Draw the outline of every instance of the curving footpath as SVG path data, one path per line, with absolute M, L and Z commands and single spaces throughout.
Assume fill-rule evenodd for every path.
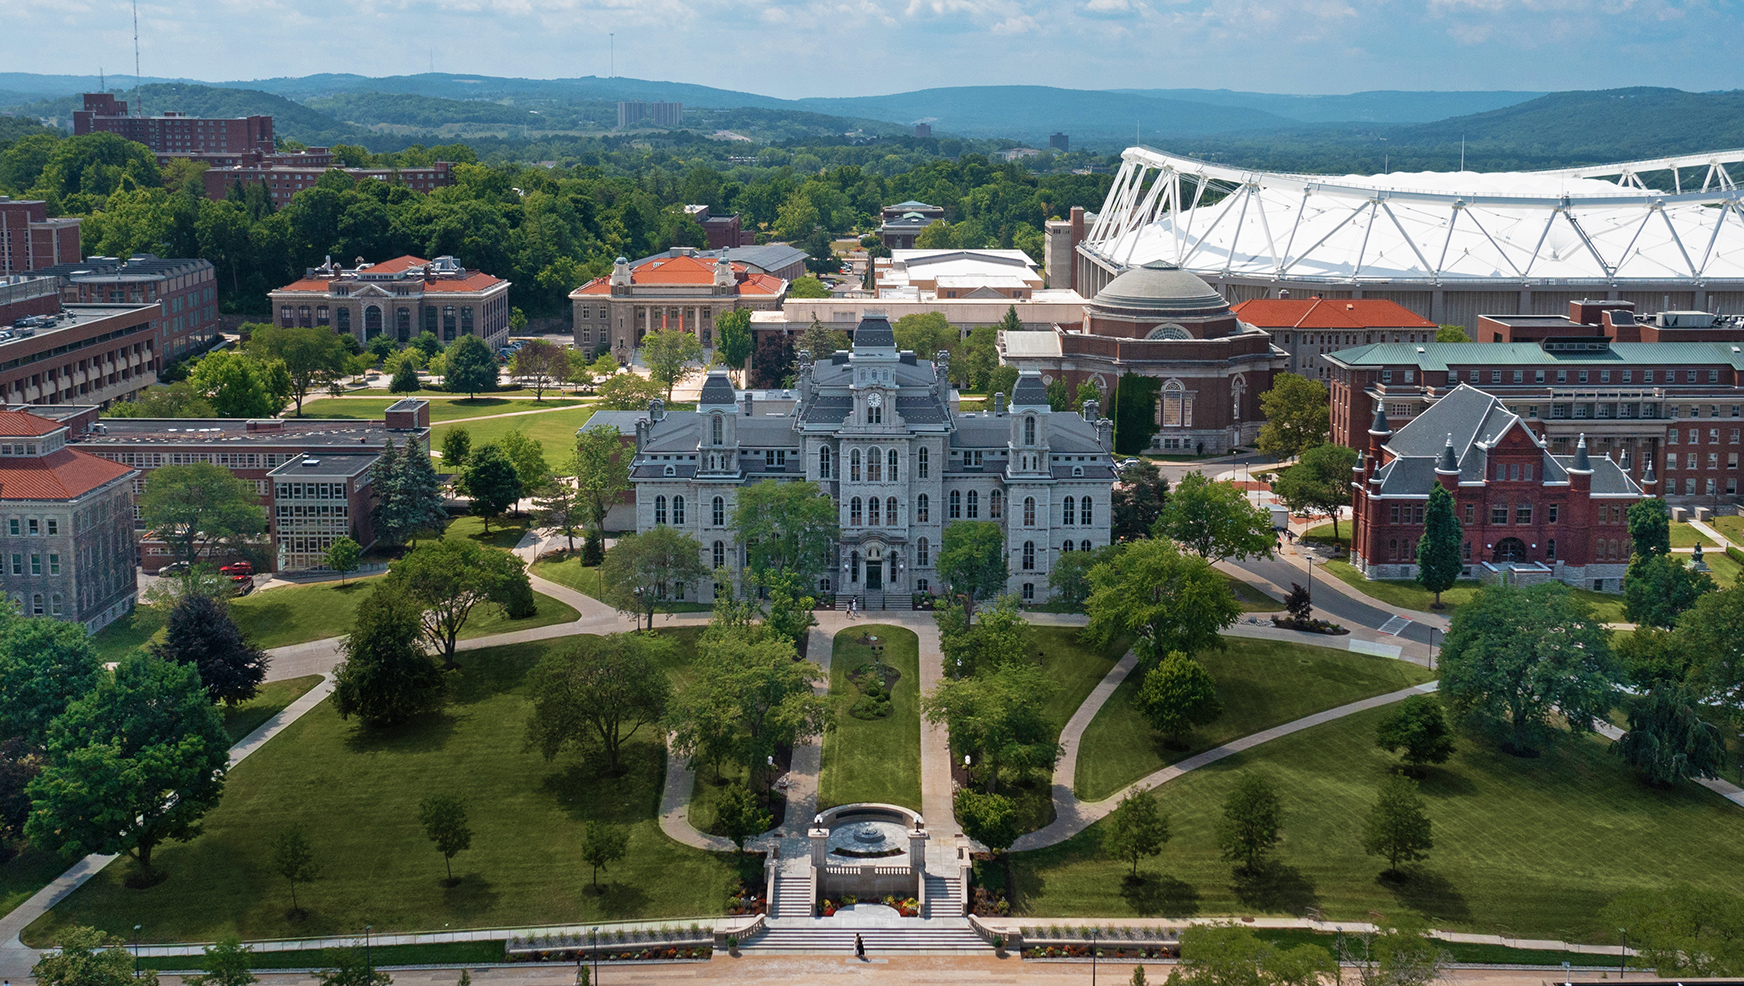
M 1114 689 L 1110 686 L 1104 693 L 1101 684 L 1070 722 L 1079 728 L 1069 741 L 1073 757 L 1056 769 L 1054 792 L 1055 820 L 1044 828 L 1020 837 L 1013 845 L 1013 851 L 1026 851 L 1058 844 L 1078 834 L 1113 811 L 1124 796 L 1135 791 L 1151 789 L 1174 780 L 1191 771 L 1281 737 L 1354 714 L 1400 701 L 1411 696 L 1435 691 L 1437 683 L 1432 682 L 1361 700 L 1317 713 L 1231 741 L 1154 772 L 1101 801 L 1083 802 L 1076 797 L 1070 782 L 1063 785 L 1058 782 L 1062 772 L 1075 777 L 1075 752 L 1083 731 Z M 1123 679 L 1130 670 L 1129 655 L 1108 676 Z M 1062 745 L 1068 738 L 1062 733 Z

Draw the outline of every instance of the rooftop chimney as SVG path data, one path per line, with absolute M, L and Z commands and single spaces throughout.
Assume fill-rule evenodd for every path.
M 994 413 L 999 414 L 1005 413 L 1006 409 L 1006 395 L 1002 392 L 996 392 L 994 399 Z

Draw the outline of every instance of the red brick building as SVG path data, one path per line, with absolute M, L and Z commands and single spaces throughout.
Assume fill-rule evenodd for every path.
M 14 200 L 0 195 L 0 276 L 20 274 L 59 263 L 78 261 L 82 255 L 79 218 L 50 218 L 47 214 L 46 203 L 40 200 Z
M 61 290 L 61 299 L 70 304 L 135 304 L 156 302 L 163 307 L 157 351 L 163 360 L 172 360 L 209 344 L 217 337 L 219 316 L 214 268 L 210 262 L 200 258 L 160 258 L 151 254 L 136 254 L 128 258 L 93 257 L 40 269 L 32 273 L 54 278 Z
M 1377 404 L 1353 478 L 1352 562 L 1370 579 L 1408 579 L 1416 575 L 1415 554 L 1431 489 L 1438 483 L 1453 494 L 1464 537 L 1462 552 L 1468 576 L 1525 583 L 1554 579 L 1600 591 L 1619 591 L 1631 550 L 1626 521 L 1627 507 L 1654 490 L 1651 462 L 1640 485 L 1630 478 L 1627 456 L 1621 463 L 1590 454 L 1584 436 L 1578 438 L 1572 455 L 1555 455 L 1531 427 L 1494 397 L 1462 383 L 1443 395 L 1427 410 L 1394 432 L 1383 403 Z
M 620 256 L 610 275 L 593 280 L 570 293 L 574 315 L 574 346 L 589 353 L 608 346 L 625 361 L 648 332 L 674 328 L 693 332 L 704 346 L 712 346 L 716 315 L 737 308 L 756 310 L 779 309 L 790 282 L 745 261 L 700 256 L 693 248 L 676 248 L 633 265 Z
M 433 332 L 444 345 L 461 335 L 477 335 L 494 350 L 508 343 L 510 282 L 483 272 L 465 268 L 447 255 L 430 261 L 408 255 L 375 264 L 362 264 L 349 269 L 332 262 L 306 270 L 304 278 L 269 293 L 280 326 L 332 326 L 337 333 L 352 335 L 361 345 L 385 333 L 399 342 L 407 342 L 424 331 Z
M 402 183 L 414 191 L 426 193 L 434 189 L 453 184 L 452 163 L 443 161 L 426 166 L 399 169 L 333 167 L 330 154 L 313 155 L 304 161 L 291 154 L 262 156 L 257 153 L 234 164 L 211 167 L 202 174 L 203 192 L 208 199 L 216 201 L 225 199 L 233 186 L 255 184 L 265 185 L 275 209 L 287 206 L 297 192 L 310 188 L 329 170 L 338 170 L 358 181 L 366 180 Z M 311 148 L 310 151 L 326 152 L 326 148 Z
M 1023 370 L 1036 369 L 1046 384 L 1062 377 L 1073 390 L 1087 379 L 1108 395 L 1128 373 L 1159 380 L 1154 416 L 1158 430 L 1153 447 L 1170 451 L 1220 452 L 1254 441 L 1263 422 L 1258 397 L 1271 389 L 1274 376 L 1286 363 L 1286 354 L 1272 345 L 1268 334 L 1242 322 L 1218 293 L 1192 273 L 1158 262 L 1123 272 L 1098 293 L 1083 310 L 1082 323 L 1056 325 L 1051 332 L 1003 332 L 1000 341 L 1002 360 Z
M 83 96 L 84 108 L 73 113 L 74 135 L 102 132 L 113 133 L 144 145 L 156 154 L 167 157 L 236 153 L 251 150 L 270 155 L 274 149 L 273 118 L 269 115 L 224 119 L 195 118 L 174 111 L 158 116 L 133 115 L 127 103 L 107 93 L 88 93 Z
M 132 396 L 156 381 L 161 362 L 159 333 L 162 308 L 159 303 L 66 305 L 57 302 L 54 312 L 0 320 L 0 401 L 10 404 L 105 404 Z
M 1328 379 L 1332 368 L 1319 357 L 1342 349 L 1384 341 L 1413 343 L 1435 341 L 1438 325 L 1387 299 L 1306 297 L 1292 299 L 1285 291 L 1280 297 L 1253 299 L 1233 305 L 1231 310 L 1244 322 L 1270 332 L 1273 342 L 1290 355 L 1286 371 L 1324 381 Z

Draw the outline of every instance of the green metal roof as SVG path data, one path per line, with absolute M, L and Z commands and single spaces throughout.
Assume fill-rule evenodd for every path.
M 1414 365 L 1424 371 L 1445 371 L 1451 366 L 1499 367 L 1535 365 L 1612 363 L 1621 365 L 1674 366 L 1723 364 L 1744 370 L 1744 343 L 1671 342 L 1667 343 L 1614 343 L 1602 351 L 1546 351 L 1536 342 L 1511 343 L 1380 343 L 1337 351 L 1324 357 L 1335 365 L 1350 368 Z

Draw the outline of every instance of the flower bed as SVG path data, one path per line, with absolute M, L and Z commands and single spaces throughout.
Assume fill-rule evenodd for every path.
M 1176 957 L 1175 951 L 1164 947 L 1114 946 L 1099 943 L 1096 947 L 1096 956 L 1102 959 L 1163 959 Z M 1091 958 L 1091 945 L 1054 945 L 1026 947 L 1021 955 L 1025 959 Z
M 586 934 L 554 935 L 510 939 L 505 946 L 506 959 L 511 962 L 544 963 L 594 961 L 706 960 L 712 956 L 713 930 L 693 923 L 689 928 L 611 929 L 591 938 Z
M 981 886 L 974 886 L 972 890 L 972 903 L 970 913 L 979 916 L 1009 916 L 1011 909 L 1008 900 L 1002 895 L 997 894 Z
M 897 910 L 902 917 L 920 917 L 920 908 L 917 899 L 912 897 L 904 899 L 899 899 L 890 894 L 883 899 L 882 903 Z
M 1320 619 L 1304 620 L 1288 617 L 1274 616 L 1270 619 L 1275 627 L 1328 635 L 1342 635 L 1349 634 L 1349 630 L 1341 625 Z
M 1118 959 L 1161 959 L 1178 957 L 1178 945 L 1173 930 L 1156 927 L 1111 926 L 1107 927 L 1072 926 L 1020 928 L 1023 948 L 1021 954 L 1024 959 L 1067 959 L 1090 958 L 1092 947 L 1099 958 Z
M 728 916 L 756 915 L 767 913 L 767 901 L 761 892 L 740 882 L 726 902 Z

